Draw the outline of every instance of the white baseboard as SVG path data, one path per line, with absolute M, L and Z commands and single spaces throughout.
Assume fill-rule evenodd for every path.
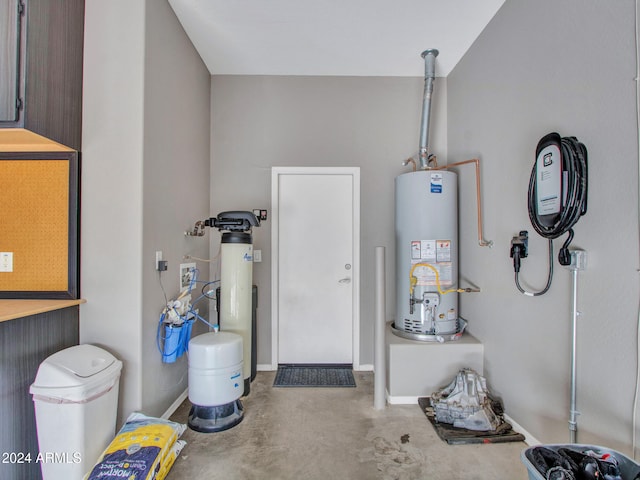
M 385 391 L 385 396 L 388 404 L 393 405 L 418 405 L 418 396 L 390 396 L 388 390 Z
M 505 412 L 504 416 L 505 420 L 512 425 L 514 431 L 518 432 L 525 436 L 525 443 L 530 446 L 538 445 L 542 444 L 525 429 L 508 415 Z
M 364 372 L 367 371 L 374 371 L 374 367 L 373 364 L 360 364 L 358 368 L 353 370 Z
M 168 418 L 172 415 L 188 396 L 188 388 L 187 388 L 179 396 L 166 411 L 162 414 L 161 418 L 166 419 L 170 419 Z

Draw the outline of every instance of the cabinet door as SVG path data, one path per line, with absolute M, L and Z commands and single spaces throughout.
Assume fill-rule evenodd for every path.
M 82 77 L 84 26 L 84 0 L 28 0 L 26 4 L 26 14 L 25 94 L 23 116 L 23 124 L 24 128 L 76 150 L 81 151 L 82 101 Z
M 21 0 L 0 0 L 0 44 L 3 48 L 0 48 L 0 122 L 9 122 L 13 123 L 19 121 L 21 81 L 21 60 L 22 19 L 24 6 Z

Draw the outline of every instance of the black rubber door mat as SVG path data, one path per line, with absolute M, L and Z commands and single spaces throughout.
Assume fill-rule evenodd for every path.
M 279 365 L 273 386 L 276 387 L 356 387 L 356 385 L 351 365 L 298 365 L 300 364 L 288 365 Z

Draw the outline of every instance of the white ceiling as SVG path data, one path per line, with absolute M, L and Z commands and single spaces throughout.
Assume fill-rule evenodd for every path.
M 424 76 L 424 62 L 419 55 L 426 49 L 435 48 L 440 51 L 436 64 L 436 76 L 446 77 L 506 0 L 168 0 L 211 74 L 266 75 L 401 76 Z

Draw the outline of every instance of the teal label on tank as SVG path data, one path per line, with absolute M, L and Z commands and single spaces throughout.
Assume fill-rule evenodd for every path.
M 431 193 L 442 193 L 443 181 L 443 177 L 441 173 L 437 173 L 433 172 L 435 173 L 431 173 L 430 185 L 430 189 Z

